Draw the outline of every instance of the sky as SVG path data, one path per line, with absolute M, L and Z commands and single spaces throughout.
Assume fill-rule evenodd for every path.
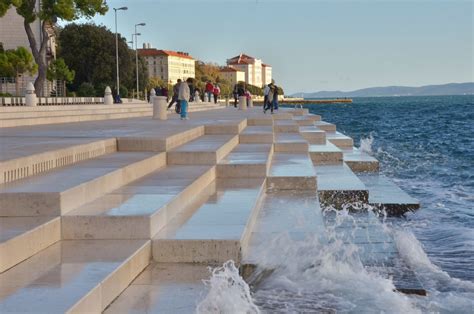
M 398 85 L 415 86 L 474 81 L 474 1 L 450 0 L 357 0 L 191 0 L 108 0 L 109 12 L 104 16 L 95 16 L 91 22 L 102 24 L 114 31 L 114 7 L 128 6 L 128 11 L 118 11 L 118 31 L 130 41 L 136 24 L 144 22 L 147 26 L 138 28 L 141 35 L 138 42 L 140 46 L 145 42 L 150 43 L 154 48 L 189 52 L 195 59 L 224 65 L 227 59 L 242 53 L 262 59 L 264 63 L 272 65 L 274 80 L 285 89 L 286 94 L 327 90 L 341 90 L 346 91 L 369 87 Z

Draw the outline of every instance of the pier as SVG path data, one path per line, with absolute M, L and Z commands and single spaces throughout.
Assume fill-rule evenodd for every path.
M 359 248 L 363 267 L 368 270 L 382 270 L 386 278 L 392 278 L 396 289 L 401 292 L 422 295 L 426 293 L 413 272 L 400 256 L 392 237 L 382 229 L 378 213 L 396 216 L 418 209 L 420 204 L 379 172 L 380 166 L 376 159 L 353 146 L 353 139 L 337 131 L 337 127 L 305 109 L 281 108 L 274 114 L 263 114 L 260 107 L 241 111 L 231 107 L 201 103 L 190 105 L 190 120 L 181 121 L 175 113 L 168 113 L 168 120 L 153 120 L 151 105 L 143 104 L 47 107 L 18 107 L 0 108 L 0 281 L 0 312 L 95 313 L 140 312 L 194 312 L 205 290 L 202 280 L 210 277 L 207 266 L 218 266 L 230 260 L 234 261 L 253 288 L 277 266 L 266 264 L 265 254 L 280 257 L 281 249 L 270 244 L 274 236 L 287 232 L 295 243 L 314 237 L 333 241 L 326 235 L 329 228 Z M 333 224 L 338 210 L 349 208 L 360 229 L 349 223 Z
M 279 104 L 285 104 L 289 105 L 293 104 L 297 105 L 298 104 L 328 104 L 347 103 L 352 103 L 353 101 L 352 99 L 348 98 L 325 99 L 315 99 L 293 98 L 285 98 L 280 100 L 279 99 Z M 259 105 L 263 105 L 263 100 L 256 100 L 258 101 L 253 102 Z

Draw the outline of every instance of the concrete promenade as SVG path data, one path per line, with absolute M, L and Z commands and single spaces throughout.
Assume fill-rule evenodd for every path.
M 298 233 L 304 237 L 325 231 L 328 216 L 322 216 L 321 209 L 326 206 L 340 208 L 349 203 L 368 204 L 391 215 L 399 215 L 419 207 L 419 203 L 378 172 L 379 164 L 377 160 L 353 147 L 353 140 L 336 130 L 336 126 L 303 109 L 281 109 L 275 115 L 263 114 L 261 107 L 240 111 L 232 107 L 212 107 L 190 113 L 190 120 L 183 121 L 174 113 L 166 120 L 151 120 L 151 111 L 137 116 L 132 112 L 113 118 L 96 111 L 100 118 L 94 119 L 88 108 L 75 112 L 75 121 L 50 120 L 40 125 L 24 121 L 17 128 L 3 121 L 10 119 L 38 119 L 37 114 L 4 116 L 0 132 L 0 313 L 26 312 L 63 313 L 130 313 L 134 312 L 161 313 L 193 313 L 205 290 L 201 280 L 210 277 L 206 267 L 234 260 L 249 276 L 259 263 L 259 253 L 278 232 Z M 365 234 L 357 237 L 357 245 L 367 252 L 363 261 L 369 267 L 387 267 L 387 276 L 393 276 L 396 289 L 408 293 L 424 293 L 414 274 L 401 260 L 391 237 L 382 238 L 378 225 L 370 222 L 378 219 L 370 211 L 354 214 L 367 225 Z M 378 240 L 389 245 L 372 247 Z M 303 223 L 294 217 L 298 214 L 306 218 Z

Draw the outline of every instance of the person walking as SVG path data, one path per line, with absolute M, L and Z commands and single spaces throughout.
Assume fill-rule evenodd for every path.
M 221 91 L 219 86 L 216 84 L 215 84 L 213 89 L 214 103 L 217 104 L 217 101 Z
M 264 110 L 265 115 L 267 113 L 265 112 L 269 109 L 270 109 L 272 114 L 274 113 L 274 109 L 273 105 L 274 105 L 273 99 L 274 95 L 274 88 L 273 83 L 271 83 L 268 85 L 269 89 L 269 93 L 267 99 L 267 106 Z
M 166 101 L 170 100 L 169 99 L 169 94 L 168 89 L 166 85 L 165 85 L 161 88 L 161 92 L 162 96 L 166 97 Z
M 278 110 L 278 97 L 279 93 L 278 90 L 278 86 L 274 85 L 273 102 L 273 106 L 274 110 Z
M 235 84 L 233 88 L 233 92 L 231 93 L 233 93 L 234 101 L 234 107 L 237 108 L 238 96 L 238 84 Z
M 250 101 L 252 97 L 252 95 L 248 89 L 245 92 L 246 101 L 247 107 L 249 107 Z
M 208 98 L 207 96 L 207 101 L 210 102 L 212 102 L 211 98 L 213 94 L 214 88 L 213 83 L 212 85 L 211 81 L 207 81 L 207 83 L 205 87 L 205 91 L 206 91 Z
M 178 95 L 179 91 L 179 87 L 182 81 L 180 80 L 182 79 L 178 79 L 176 84 L 173 87 L 173 95 L 171 101 L 168 106 L 167 109 L 170 109 L 173 105 L 174 103 L 178 104 L 176 106 L 176 112 L 179 113 L 178 107 L 179 107 Z
M 188 118 L 187 112 L 188 108 L 188 102 L 190 98 L 190 89 L 188 83 L 189 82 L 181 82 L 179 86 L 178 95 L 178 100 L 180 104 L 181 109 L 180 107 L 181 120 L 187 120 Z
M 268 105 L 268 95 L 270 91 L 270 88 L 268 83 L 267 86 L 266 84 L 263 90 L 264 97 L 263 108 L 264 114 L 267 109 Z

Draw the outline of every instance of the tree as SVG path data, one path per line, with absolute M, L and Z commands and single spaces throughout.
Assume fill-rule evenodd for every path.
M 90 18 L 97 14 L 105 14 L 108 8 L 105 0 L 64 0 L 58 1 L 48 0 L 39 2 L 40 4 L 39 10 L 37 10 L 37 0 L 2 0 L 0 3 L 0 17 L 4 16 L 9 8 L 15 7 L 18 14 L 24 18 L 24 26 L 29 42 L 34 59 L 38 65 L 38 76 L 35 82 L 36 93 L 41 96 L 43 95 L 43 88 L 47 73 L 47 65 L 46 56 L 49 37 L 48 28 L 58 21 L 56 20 L 72 21 L 81 17 Z M 31 24 L 37 20 L 40 22 L 42 36 L 40 43 L 37 43 Z
M 75 75 L 75 71 L 69 69 L 65 62 L 63 58 L 58 58 L 50 63 L 50 64 L 47 71 L 47 79 L 50 81 L 57 80 L 62 81 L 64 93 L 66 96 L 66 82 L 72 82 L 74 79 Z M 58 95 L 57 93 L 56 91 L 56 95 Z
M 15 77 L 15 81 L 16 83 L 15 87 L 17 96 L 19 93 L 19 83 L 21 76 L 25 73 L 35 74 L 37 70 L 37 66 L 33 60 L 33 56 L 26 48 L 22 47 L 18 47 L 17 49 L 13 49 L 0 52 L 0 76 L 11 77 Z
M 85 82 L 93 85 L 97 96 L 103 95 L 106 86 L 114 87 L 116 79 L 115 33 L 113 33 L 104 26 L 99 26 L 92 24 L 76 24 L 72 23 L 65 26 L 59 33 L 59 39 L 58 56 L 64 59 L 69 68 L 75 71 L 75 78 L 73 82 L 68 85 L 71 91 L 78 91 L 79 87 Z M 125 89 L 128 90 L 136 89 L 136 83 L 135 52 L 128 48 L 125 38 L 119 37 L 118 45 L 119 51 L 119 61 L 121 89 L 121 96 L 126 96 Z M 143 59 L 139 56 L 139 75 L 140 89 L 143 90 L 148 83 L 148 77 L 147 66 Z

